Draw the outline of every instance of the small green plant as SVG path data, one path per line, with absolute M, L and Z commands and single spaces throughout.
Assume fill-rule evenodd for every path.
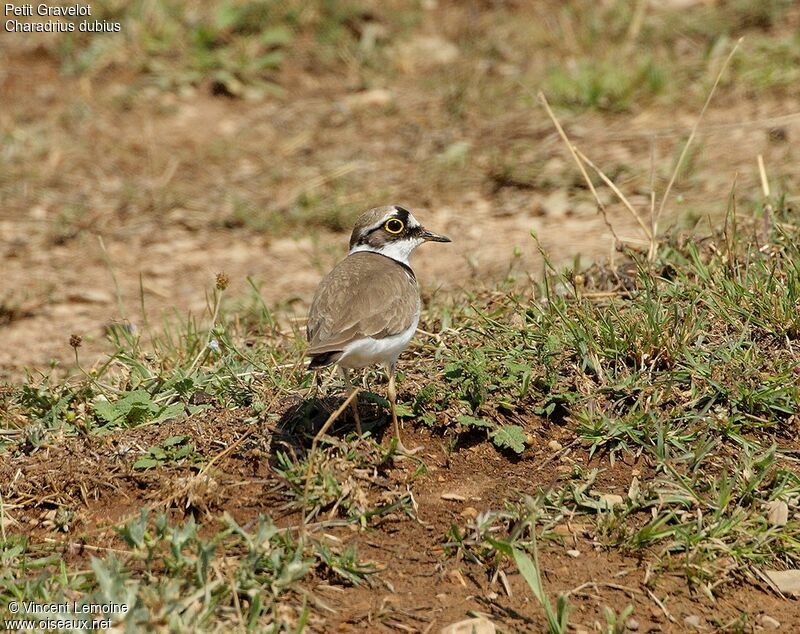
M 486 431 L 493 444 L 500 449 L 509 449 L 518 454 L 523 452 L 527 443 L 527 437 L 523 428 L 517 425 L 508 424 L 504 425 L 499 425 L 487 419 L 466 415 L 458 416 L 457 422 L 462 429 L 482 429 Z
M 387 515 L 398 512 L 403 515 L 413 516 L 413 502 L 408 492 L 378 485 L 382 480 L 376 476 L 389 467 L 395 454 L 395 448 L 392 444 L 386 449 L 370 438 L 340 440 L 325 436 L 306 491 L 306 481 L 308 470 L 307 456 L 300 457 L 281 451 L 277 451 L 276 472 L 283 480 L 282 491 L 291 500 L 290 505 L 302 507 L 308 521 L 326 511 L 329 518 L 338 515 L 366 527 L 371 520 L 379 521 Z
M 524 451 L 527 441 L 527 437 L 523 429 L 517 425 L 505 425 L 496 429 L 490 433 L 490 437 L 495 445 L 500 448 L 508 448 L 519 454 Z
M 586 107 L 601 110 L 623 111 L 630 108 L 639 95 L 655 96 L 663 91 L 668 77 L 666 69 L 652 60 L 639 60 L 633 68 L 614 59 L 603 59 L 583 58 L 576 64 L 554 68 L 546 78 L 545 89 L 556 103 Z
M 476 412 L 486 400 L 489 392 L 490 376 L 488 372 L 487 363 L 484 351 L 480 348 L 474 349 L 465 349 L 461 351 L 464 356 L 447 363 L 444 368 L 445 376 L 456 391 L 457 397 L 465 402 Z
M 463 532 L 457 526 L 451 526 L 445 546 L 446 552 L 469 559 L 481 565 L 489 565 L 497 571 L 507 559 L 514 563 L 545 612 L 548 630 L 552 634 L 564 634 L 568 628 L 569 605 L 566 594 L 559 594 L 554 607 L 543 586 L 538 558 L 536 524 L 539 518 L 546 518 L 545 528 L 551 524 L 550 512 L 554 512 L 558 518 L 563 506 L 560 502 L 552 502 L 545 494 L 535 498 L 526 497 L 520 505 L 508 505 L 504 511 L 492 511 L 479 514 Z
M 603 610 L 603 614 L 606 620 L 606 634 L 623 634 L 627 631 L 626 622 L 633 612 L 633 605 L 627 605 L 623 611 L 618 615 L 612 608 L 605 606 Z
M 191 462 L 195 462 L 201 457 L 196 452 L 193 444 L 189 442 L 189 436 L 179 435 L 181 436 L 172 436 L 166 439 L 159 444 L 149 448 L 142 457 L 138 458 L 131 466 L 135 469 L 149 469 L 167 464 L 178 463 L 187 459 Z
M 137 389 L 129 392 L 113 403 L 103 396 L 97 398 L 93 404 L 94 413 L 103 421 L 112 426 L 136 426 L 146 423 L 157 423 L 179 415 L 183 412 L 183 403 L 175 403 L 168 405 L 159 405 L 146 389 Z
M 557 599 L 555 609 L 545 591 L 542 583 L 535 540 L 532 549 L 533 559 L 526 553 L 516 548 L 511 549 L 513 559 L 526 582 L 537 600 L 544 608 L 549 632 L 553 634 L 564 634 L 568 629 L 568 620 L 569 606 L 565 594 L 560 594 Z
M 0 543 L 0 589 L 5 597 L 26 600 L 64 602 L 66 594 L 77 604 L 114 604 L 126 606 L 126 610 L 110 615 L 117 627 L 148 630 L 166 624 L 173 630 L 204 630 L 209 620 L 232 627 L 244 621 L 249 629 L 283 631 L 308 618 L 301 583 L 313 570 L 337 583 L 362 584 L 376 571 L 373 565 L 360 561 L 354 547 L 342 550 L 321 541 L 298 539 L 289 531 L 277 527 L 269 517 L 261 516 L 253 528 L 245 529 L 228 516 L 224 516 L 222 528 L 199 525 L 192 517 L 182 523 L 171 523 L 165 514 L 157 514 L 153 519 L 145 508 L 137 518 L 119 528 L 118 534 L 128 548 L 100 557 L 91 557 L 89 566 L 73 570 L 56 554 L 37 556 L 35 548 L 25 540 L 14 538 Z

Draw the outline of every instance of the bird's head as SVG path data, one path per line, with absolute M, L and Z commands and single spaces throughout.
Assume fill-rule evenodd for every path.
M 362 214 L 356 221 L 350 240 L 349 254 L 361 251 L 372 251 L 392 258 L 406 264 L 411 253 L 424 242 L 452 242 L 448 237 L 434 233 L 424 228 L 409 210 L 396 205 L 372 209 Z

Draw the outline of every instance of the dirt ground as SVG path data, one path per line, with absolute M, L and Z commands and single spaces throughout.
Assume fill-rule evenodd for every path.
M 255 280 L 266 302 L 302 314 L 322 274 L 345 253 L 353 210 L 394 203 L 409 207 L 431 229 L 451 236 L 452 245 L 423 247 L 413 258 L 424 296 L 491 285 L 513 272 L 520 284 L 542 272 L 542 258 L 530 234 L 533 229 L 556 264 L 613 258 L 615 239 L 584 188 L 567 150 L 537 101 L 491 112 L 471 111 L 453 122 L 447 91 L 431 88 L 426 67 L 408 64 L 386 85 L 367 85 L 347 67 L 337 74 L 315 74 L 301 58 L 288 58 L 278 77 L 283 93 L 261 101 L 231 99 L 201 85 L 186 93 L 140 88 L 132 71 L 121 64 L 91 76 L 64 73 L 52 43 L 44 38 L 15 38 L 3 33 L 0 42 L 0 304 L 0 381 L 16 382 L 55 363 L 68 370 L 72 362 L 71 333 L 83 336 L 82 358 L 87 367 L 108 352 L 103 329 L 121 319 L 141 324 L 144 308 L 151 322 L 203 311 L 217 271 L 229 274 L 231 298 L 246 297 L 248 276 Z M 548 441 L 572 442 L 572 434 L 531 417 L 525 424 L 540 448 L 514 463 L 486 443 L 446 456 L 438 438 L 423 430 L 407 429 L 410 443 L 424 445 L 428 472 L 413 481 L 417 521 L 387 519 L 371 530 L 333 529 L 333 536 L 359 545 L 359 554 L 384 570 L 375 585 L 341 589 L 316 578 L 307 587 L 335 611 L 327 621 L 342 631 L 435 631 L 473 611 L 487 614 L 507 631 L 540 632 L 545 621 L 522 578 L 510 571 L 508 590 L 468 562 L 445 558 L 443 547 L 429 547 L 470 512 L 494 509 L 516 494 L 547 486 L 565 464 L 593 465 L 580 448 L 566 462 L 552 459 Z M 174 499 L 174 483 L 192 472 L 134 473 L 119 447 L 143 447 L 176 433 L 190 433 L 198 448 L 243 443 L 214 466 L 215 489 L 200 501 L 210 509 L 229 512 L 243 525 L 282 503 L 265 493 L 273 474 L 257 440 L 275 430 L 252 433 L 240 413 L 210 412 L 195 420 L 119 432 L 105 438 L 72 438 L 14 462 L 0 462 L 0 478 L 15 490 L 15 518 L 34 538 L 53 539 L 43 519 L 48 509 L 67 502 L 77 508 L 73 530 L 113 545 L 113 526 L 136 515 L 144 503 L 162 505 L 182 517 L 186 499 Z M 800 109 L 797 90 L 758 95 L 729 85 L 709 109 L 697 137 L 691 177 L 679 180 L 661 225 L 714 223 L 724 212 L 735 180 L 745 214 L 760 186 L 758 155 L 774 188 L 798 192 Z M 734 623 L 742 609 L 778 618 L 786 632 L 800 630 L 800 609 L 762 587 L 730 587 L 717 603 L 687 588 L 684 579 L 661 579 L 661 606 L 650 597 L 641 560 L 605 551 L 567 523 L 561 544 L 541 554 L 549 591 L 569 591 L 577 631 L 606 623 L 600 607 L 635 605 L 639 631 L 685 632 L 685 617 L 699 615 L 701 632 Z M 661 190 L 701 108 L 696 103 L 657 103 L 627 112 L 559 113 L 572 140 L 609 174 L 620 174 L 619 186 L 639 209 L 649 210 L 650 172 Z M 491 11 L 475 16 L 457 3 L 430 2 L 417 35 L 457 40 L 468 25 L 479 32 L 493 29 Z M 637 247 L 646 245 L 637 224 L 607 189 L 600 189 L 617 236 Z M 542 178 L 532 184 L 501 181 L 494 173 L 496 157 L 514 154 Z M 617 463 L 624 472 L 616 484 L 613 468 L 603 472 L 610 492 L 624 494 L 632 469 L 648 466 Z M 410 482 L 413 465 L 400 462 L 385 475 L 395 484 Z M 66 537 L 57 545 L 68 557 L 87 558 L 87 552 Z M 469 161 L 441 163 L 443 152 L 468 146 Z M 314 218 L 295 215 L 298 200 L 314 200 Z M 793 11 L 783 29 L 798 29 L 800 11 Z M 455 60 L 456 72 L 469 71 L 471 60 Z M 510 11 L 526 12 L 525 3 L 509 3 Z M 279 521 L 287 526 L 298 519 L 289 513 Z M 330 219 L 326 208 L 348 210 Z
M 485 511 L 502 509 L 505 501 L 550 486 L 566 468 L 604 466 L 597 487 L 625 496 L 633 471 L 645 478 L 654 476 L 646 461 L 618 462 L 614 468 L 580 448 L 555 455 L 547 443 L 558 438 L 566 448 L 574 439 L 571 432 L 534 417 L 523 421 L 537 448 L 514 462 L 484 442 L 447 455 L 443 450 L 442 439 L 426 431 L 406 429 L 408 444 L 422 445 L 427 472 L 416 476 L 416 461 L 399 461 L 382 473 L 387 488 L 410 488 L 417 508 L 416 520 L 397 513 L 386 516 L 364 531 L 352 525 L 325 529 L 326 538 L 357 547 L 361 560 L 374 563 L 381 574 L 370 583 L 346 588 L 317 577 L 303 583 L 315 602 L 312 631 L 417 631 L 434 632 L 472 612 L 486 615 L 506 632 L 542 632 L 545 627 L 543 614 L 520 575 L 512 568 L 507 571 L 508 585 L 486 577 L 488 569 L 447 553 L 442 538 L 453 525 L 464 526 L 466 518 Z M 14 524 L 26 526 L 33 540 L 46 540 L 69 561 L 81 561 L 98 553 L 91 544 L 103 544 L 103 549 L 125 548 L 113 527 L 137 518 L 141 507 L 167 511 L 176 522 L 193 513 L 199 520 L 227 512 L 243 527 L 252 526 L 262 512 L 272 515 L 280 526 L 299 526 L 299 515 L 286 508 L 287 498 L 278 493 L 280 481 L 269 458 L 282 438 L 278 423 L 246 423 L 242 412 L 210 411 L 192 420 L 122 431 L 103 438 L 72 438 L 0 467 L 6 502 L 14 500 Z M 717 600 L 687 588 L 685 578 L 660 572 L 655 586 L 646 560 L 608 550 L 588 537 L 580 524 L 567 522 L 555 527 L 556 540 L 539 550 L 545 585 L 551 594 L 568 593 L 573 631 L 596 631 L 605 621 L 601 606 L 609 606 L 618 613 L 633 604 L 638 632 L 687 632 L 686 618 L 699 618 L 698 631 L 735 628 L 743 609 L 751 616 L 746 631 L 758 630 L 760 614 L 779 619 L 783 632 L 800 628 L 800 609 L 761 586 L 726 587 Z M 220 456 L 210 469 L 183 468 L 131 469 L 135 450 L 157 444 L 174 434 L 188 434 L 199 453 Z M 52 508 L 75 508 L 68 533 L 52 533 Z M 352 421 L 345 421 L 338 429 L 345 432 Z M 70 534 L 82 536 L 71 542 Z

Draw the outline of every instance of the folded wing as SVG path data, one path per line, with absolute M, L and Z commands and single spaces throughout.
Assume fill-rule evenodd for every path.
M 342 352 L 348 343 L 366 337 L 379 339 L 405 332 L 414 321 L 419 305 L 419 299 L 416 281 L 411 270 L 388 257 L 373 252 L 358 252 L 349 256 L 335 267 L 321 283 L 312 302 L 307 325 L 307 337 L 310 344 L 307 354 L 313 357 L 325 355 L 331 362 L 335 361 L 335 353 Z

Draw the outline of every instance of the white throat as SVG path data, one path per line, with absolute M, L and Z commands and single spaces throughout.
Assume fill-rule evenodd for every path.
M 374 252 L 383 255 L 410 267 L 409 258 L 411 254 L 425 240 L 418 238 L 409 238 L 390 242 L 378 248 L 366 244 L 353 247 L 348 254 L 364 251 Z

